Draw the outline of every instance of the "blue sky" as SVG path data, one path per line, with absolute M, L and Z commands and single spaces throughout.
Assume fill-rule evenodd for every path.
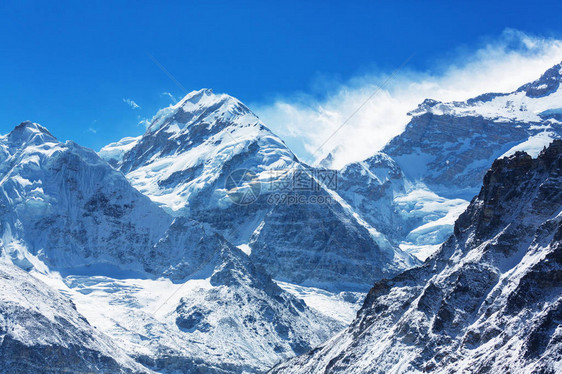
M 282 121 L 282 117 L 270 112 L 278 101 L 304 94 L 319 104 L 342 85 L 348 86 L 357 77 L 377 77 L 387 74 L 413 55 L 407 66 L 408 71 L 422 72 L 436 76 L 447 70 L 448 62 L 461 63 L 463 58 L 505 34 L 505 29 L 514 29 L 538 37 L 559 40 L 562 32 L 558 15 L 562 14 L 562 1 L 377 2 L 373 1 L 334 1 L 232 2 L 220 1 L 148 2 L 142 1 L 90 2 L 62 1 L 54 2 L 4 1 L 0 4 L 0 133 L 6 133 L 23 120 L 31 120 L 45 125 L 61 140 L 71 139 L 95 149 L 122 137 L 141 134 L 144 126 L 137 124 L 171 102 L 168 92 L 178 99 L 185 93 L 153 62 L 152 56 L 174 76 L 188 91 L 205 87 L 230 94 L 258 108 L 273 121 Z M 275 123 L 273 127 L 283 134 L 282 124 Z M 305 147 L 289 139 L 303 153 Z

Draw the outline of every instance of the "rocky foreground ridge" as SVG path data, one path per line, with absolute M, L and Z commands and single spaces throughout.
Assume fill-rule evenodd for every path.
M 556 373 L 562 369 L 562 205 L 562 141 L 556 140 L 535 159 L 523 152 L 497 160 L 486 174 L 481 190 L 455 224 L 454 233 L 434 256 L 422 265 L 390 279 L 377 282 L 370 291 L 356 319 L 348 329 L 312 351 L 274 368 L 271 373 L 386 373 L 390 372 L 487 373 Z

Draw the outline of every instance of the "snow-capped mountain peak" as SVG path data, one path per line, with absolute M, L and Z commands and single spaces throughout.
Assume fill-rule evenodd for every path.
M 538 79 L 530 83 L 523 85 L 516 91 L 521 92 L 525 92 L 526 96 L 534 98 L 538 98 L 550 95 L 558 91 L 562 80 L 562 62 L 549 69 Z
M 420 116 L 427 113 L 438 115 L 469 116 L 480 116 L 486 119 L 504 122 L 522 121 L 529 122 L 539 122 L 545 119 L 554 118 L 560 119 L 562 115 L 562 90 L 559 85 L 562 80 L 562 62 L 547 70 L 539 79 L 524 85 L 512 93 L 488 93 L 463 101 L 444 102 L 428 99 L 408 114 L 414 116 Z
M 331 288 L 366 289 L 372 280 L 391 274 L 414 264 L 416 260 L 389 245 L 376 230 L 360 219 L 336 193 L 319 185 L 311 188 L 296 186 L 296 178 L 314 173 L 310 167 L 301 163 L 282 141 L 272 132 L 240 101 L 228 95 L 212 93 L 209 89 L 190 93 L 175 105 L 163 109 L 155 115 L 152 125 L 116 165 L 127 177 L 133 186 L 159 204 L 174 216 L 188 216 L 195 217 L 219 232 L 232 244 L 251 246 L 251 257 L 260 265 L 266 267 L 275 279 L 300 283 L 321 284 Z M 259 192 L 252 191 L 256 199 L 248 204 L 239 204 L 231 191 L 249 189 L 259 185 Z M 240 170 L 250 173 L 252 180 L 234 189 L 228 184 Z M 275 192 L 279 197 L 298 194 L 300 199 L 308 202 L 287 205 L 281 200 L 276 201 Z M 110 147 L 116 149 L 125 147 L 122 141 Z M 297 232 L 286 224 L 295 221 Z M 337 281 L 344 272 L 347 276 L 344 282 Z M 282 192 L 279 185 L 286 185 Z M 395 262 L 396 257 L 403 259 Z M 359 262 L 361 271 L 357 270 Z
M 147 133 L 153 133 L 163 128 L 167 128 L 167 132 L 182 130 L 195 125 L 203 125 L 211 127 L 219 123 L 239 122 L 256 123 L 258 119 L 245 105 L 235 98 L 226 94 L 214 94 L 211 89 L 202 89 L 197 91 L 193 91 L 188 94 L 176 104 L 160 110 L 154 117 L 151 124 L 148 128 Z M 246 118 L 239 117 L 249 116 Z
M 114 166 L 121 161 L 125 153 L 134 147 L 143 136 L 138 136 L 136 137 L 126 137 L 116 142 L 111 143 L 101 148 L 98 154 L 101 158 L 105 160 L 109 163 Z
M 277 136 L 270 131 L 247 107 L 238 100 L 226 94 L 214 94 L 211 90 L 205 89 L 190 93 L 176 104 L 160 110 L 154 117 L 150 126 L 140 140 L 128 144 L 133 144 L 116 163 L 118 168 L 125 173 L 135 187 L 169 210 L 176 212 L 188 207 L 193 196 L 217 181 L 221 181 L 221 188 L 224 188 L 224 180 L 231 171 L 240 168 L 251 170 L 256 175 L 266 170 L 289 168 L 295 161 L 296 157 Z M 228 203 L 223 193 L 212 197 L 215 204 Z M 113 149 L 123 149 L 122 141 L 112 144 L 106 151 Z M 230 163 L 233 168 L 225 168 Z
M 57 142 L 57 139 L 44 127 L 36 123 L 29 121 L 24 121 L 15 127 L 9 134 L 5 136 L 10 143 L 17 144 L 33 144 L 37 145 L 46 142 Z

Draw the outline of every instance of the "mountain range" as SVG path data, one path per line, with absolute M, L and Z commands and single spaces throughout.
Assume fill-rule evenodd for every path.
M 554 140 L 562 137 L 562 66 L 558 64 L 530 83 L 511 93 L 488 93 L 463 102 L 443 103 L 427 99 L 414 110 L 405 131 L 368 159 L 331 170 L 329 157 L 317 168 L 304 163 L 243 104 L 235 98 L 206 89 L 191 92 L 176 104 L 158 111 L 143 136 L 126 138 L 94 152 L 71 141 L 60 142 L 45 127 L 25 121 L 0 138 L 0 221 L 2 289 L 0 331 L 2 364 L 13 372 L 58 373 L 71 366 L 76 372 L 219 373 L 264 372 L 280 362 L 302 355 L 273 368 L 274 373 L 453 371 L 559 371 L 559 272 L 561 143 Z

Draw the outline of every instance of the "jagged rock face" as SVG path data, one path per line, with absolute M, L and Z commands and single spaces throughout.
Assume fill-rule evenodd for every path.
M 462 102 L 443 103 L 433 100 L 426 100 L 415 110 L 410 113 L 413 117 L 403 133 L 392 140 L 383 150 L 397 162 L 409 179 L 422 181 L 438 193 L 450 197 L 469 198 L 475 194 L 487 169 L 496 158 L 513 153 L 523 142 L 523 148 L 536 150 L 536 154 L 553 139 L 562 137 L 562 123 L 557 120 L 562 98 L 562 89 L 558 86 L 562 76 L 560 63 L 549 70 L 538 80 L 523 86 L 516 91 L 508 94 L 487 94 Z
M 204 270 L 204 276 L 194 278 L 179 287 L 171 296 L 178 299 L 158 311 L 158 317 L 147 308 L 138 307 L 139 300 L 134 289 L 120 291 L 113 284 L 108 285 L 116 295 L 101 304 L 111 306 L 132 298 L 127 307 L 107 318 L 115 324 L 108 329 L 111 337 L 123 342 L 132 357 L 155 372 L 192 373 L 256 373 L 263 372 L 280 361 L 306 351 L 313 345 L 321 343 L 343 327 L 340 323 L 314 312 L 301 301 L 279 288 L 264 271 L 254 266 L 248 256 L 236 248 L 226 245 L 216 251 Z M 95 290 L 99 293 L 99 287 L 93 282 L 75 278 L 81 293 L 88 294 Z
M 367 223 L 359 224 L 349 212 L 336 201 L 332 204 L 278 204 L 269 211 L 250 239 L 250 245 L 252 249 L 251 258 L 270 272 L 275 278 L 283 281 L 335 290 L 364 290 L 365 279 L 381 279 L 416 264 L 409 256 L 398 251 L 381 235 L 379 241 L 371 231 Z M 333 196 L 325 192 L 300 194 L 306 197 L 313 195 L 329 199 Z
M 0 371 L 4 373 L 47 373 L 52 374 L 64 372 L 71 368 L 75 372 L 118 373 L 146 373 L 150 372 L 130 358 L 106 336 L 90 325 L 76 310 L 74 304 L 56 291 L 27 273 L 12 265 L 0 261 Z
M 172 220 L 147 199 L 131 187 L 124 178 L 110 167 L 93 152 L 70 142 L 60 143 L 48 131 L 36 124 L 24 123 L 15 128 L 10 134 L 1 139 L 2 147 L 6 152 L 3 163 L 1 203 L 3 255 L 7 256 L 24 268 L 31 268 L 37 260 L 43 261 L 49 265 L 61 270 L 111 262 L 142 271 L 142 267 L 138 260 L 146 248 L 156 241 Z M 154 225 L 148 222 L 148 217 L 154 217 Z M 23 255 L 26 251 L 38 259 Z
M 486 169 L 492 161 L 506 150 L 506 145 L 514 145 L 527 139 L 529 135 L 525 128 L 515 126 L 511 123 L 494 122 L 479 116 L 471 116 L 459 117 L 451 115 L 435 115 L 431 113 L 425 113 L 413 118 L 403 134 L 392 140 L 384 150 L 399 163 L 406 165 L 406 172 L 413 179 L 420 179 L 435 189 L 442 190 L 455 188 L 461 190 L 474 189 L 481 181 Z
M 562 280 L 561 276 L 562 254 L 562 141 L 556 141 L 535 159 L 523 153 L 496 161 L 486 175 L 482 189 L 456 223 L 454 235 L 423 266 L 407 271 L 392 279 L 376 283 L 369 293 L 355 321 L 346 331 L 305 355 L 273 368 L 274 373 L 374 373 L 427 371 L 448 373 L 463 372 L 479 373 L 512 372 L 559 372 L 562 368 L 560 315 L 562 310 Z
M 283 189 L 278 185 L 292 185 L 296 172 L 315 174 L 315 170 L 299 162 L 280 139 L 270 132 L 250 110 L 237 100 L 227 95 L 215 95 L 209 90 L 200 90 L 189 94 L 177 104 L 159 111 L 146 133 L 116 163 L 136 188 L 177 216 L 190 216 L 208 225 L 236 245 L 248 244 L 251 248 L 251 257 L 258 264 L 265 267 L 274 278 L 305 284 L 322 284 L 332 288 L 339 287 L 367 290 L 374 280 L 403 270 L 418 262 L 390 244 L 375 230 L 349 210 L 346 202 L 321 184 L 314 184 L 319 188 L 297 191 L 291 187 Z M 252 176 L 238 186 L 229 186 L 232 176 L 244 169 Z M 131 143 L 127 141 L 105 147 L 99 154 L 114 154 Z M 291 197 L 297 195 L 306 201 L 273 201 L 279 194 Z M 238 201 L 236 197 L 243 196 L 246 190 L 256 194 L 252 201 Z M 319 195 L 323 202 L 333 200 L 333 204 L 317 203 Z
M 560 86 L 560 82 L 562 81 L 562 63 L 556 65 L 549 69 L 537 80 L 533 82 L 524 85 L 517 90 L 519 92 L 524 92 L 527 97 L 533 98 L 537 98 L 544 97 L 557 92 Z

